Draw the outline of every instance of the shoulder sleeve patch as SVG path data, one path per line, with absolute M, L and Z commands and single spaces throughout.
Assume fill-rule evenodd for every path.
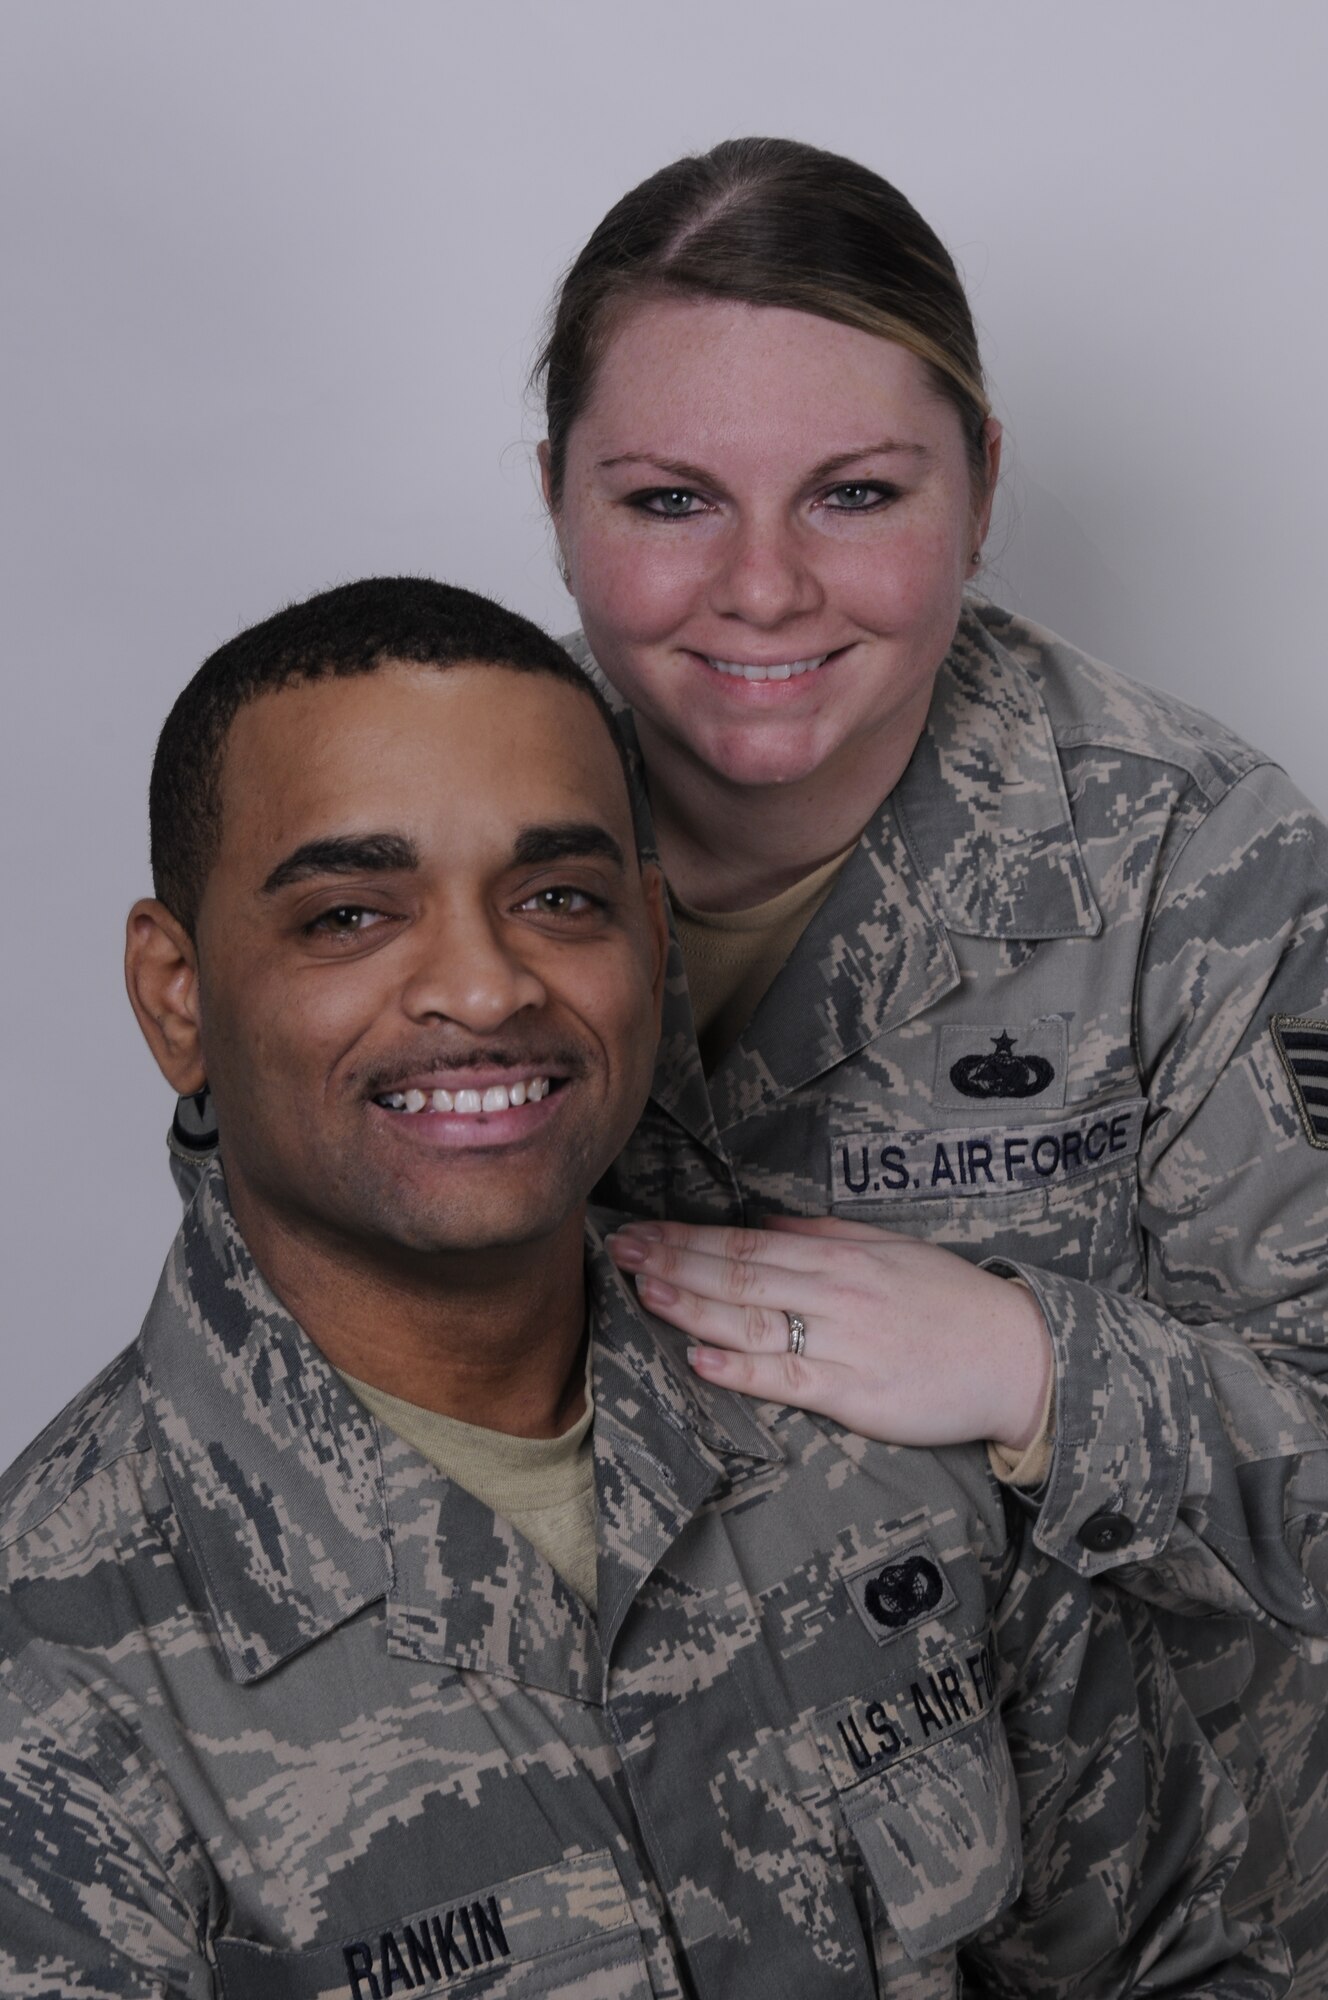
M 1272 1038 L 1288 1080 L 1309 1144 L 1328 1151 L 1328 1020 L 1276 1015 L 1270 1018 Z

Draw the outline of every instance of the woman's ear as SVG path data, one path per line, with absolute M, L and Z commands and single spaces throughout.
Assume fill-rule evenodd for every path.
M 553 502 L 550 446 L 547 439 L 539 444 L 537 451 L 542 493 L 556 539 L 558 569 L 566 588 L 571 591 L 571 573 L 559 528 L 558 515 Z
M 552 497 L 551 455 L 549 442 L 546 438 L 537 446 L 537 457 L 539 466 L 541 490 L 546 508 L 552 518 L 555 512 Z
M 126 924 L 125 981 L 134 1013 L 160 1070 L 179 1096 L 189 1096 L 205 1087 L 206 1073 L 202 1055 L 201 1020 L 197 955 L 193 940 L 178 919 L 159 901 L 145 898 L 133 905 Z
M 989 527 L 1000 470 L 1003 438 L 1003 427 L 997 418 L 987 417 L 983 429 L 983 442 L 986 471 L 984 492 L 975 510 L 973 544 L 975 554 L 979 555 Z

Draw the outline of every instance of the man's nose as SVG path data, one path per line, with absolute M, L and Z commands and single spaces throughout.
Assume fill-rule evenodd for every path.
M 542 982 L 519 951 L 519 938 L 505 933 L 500 917 L 490 909 L 452 908 L 417 930 L 414 940 L 414 961 L 402 991 L 402 1005 L 413 1020 L 448 1019 L 476 1033 L 492 1032 L 522 1010 L 544 1006 L 547 996 Z
M 813 555 L 794 523 L 781 513 L 738 521 L 726 541 L 723 560 L 712 579 L 711 602 L 714 611 L 762 628 L 772 628 L 820 608 L 824 593 L 815 569 Z

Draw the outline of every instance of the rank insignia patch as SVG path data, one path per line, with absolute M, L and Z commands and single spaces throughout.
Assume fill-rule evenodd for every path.
M 1287 1076 L 1306 1135 L 1311 1145 L 1328 1151 L 1328 1020 L 1276 1015 L 1269 1020 L 1273 1041 Z

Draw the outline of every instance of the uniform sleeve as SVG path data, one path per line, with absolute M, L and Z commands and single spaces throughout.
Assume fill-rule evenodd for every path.
M 1213 1609 L 1259 1618 L 1317 1659 L 1328 1659 L 1328 1048 L 1317 1121 L 1313 1023 L 1328 1037 L 1328 829 L 1278 770 L 1261 766 L 1234 788 L 1191 835 L 1171 867 L 1148 926 L 1136 991 L 1137 1051 L 1150 1102 L 1140 1158 L 1140 1217 L 1147 1271 L 1146 1298 L 1123 1296 L 1026 1265 L 993 1263 L 1033 1288 L 1051 1331 L 1057 1358 L 1056 1444 L 1035 1527 L 1038 1545 L 1085 1575 L 1116 1567 L 1124 1585 L 1173 1610 Z
M 167 1872 L 109 1786 L 41 1726 L 23 1705 L 0 1693 L 0 1993 L 23 2000 L 210 2000 L 216 1989 L 193 1922 Z
M 976 1991 L 996 2000 L 1082 2000 L 1086 1996 L 1162 1995 L 1171 2000 L 1270 2000 L 1290 1989 L 1289 1959 L 1278 1933 L 1227 1913 L 1221 1899 L 1245 1846 L 1247 1819 L 1228 1778 L 1178 1693 L 1162 1644 L 1145 1609 L 1119 1592 L 1070 1577 L 1058 1566 L 1033 1557 L 1006 1592 L 995 1626 L 1006 1737 L 1014 1767 L 1023 1845 L 1023 1878 L 1017 1900 L 959 1955 Z

